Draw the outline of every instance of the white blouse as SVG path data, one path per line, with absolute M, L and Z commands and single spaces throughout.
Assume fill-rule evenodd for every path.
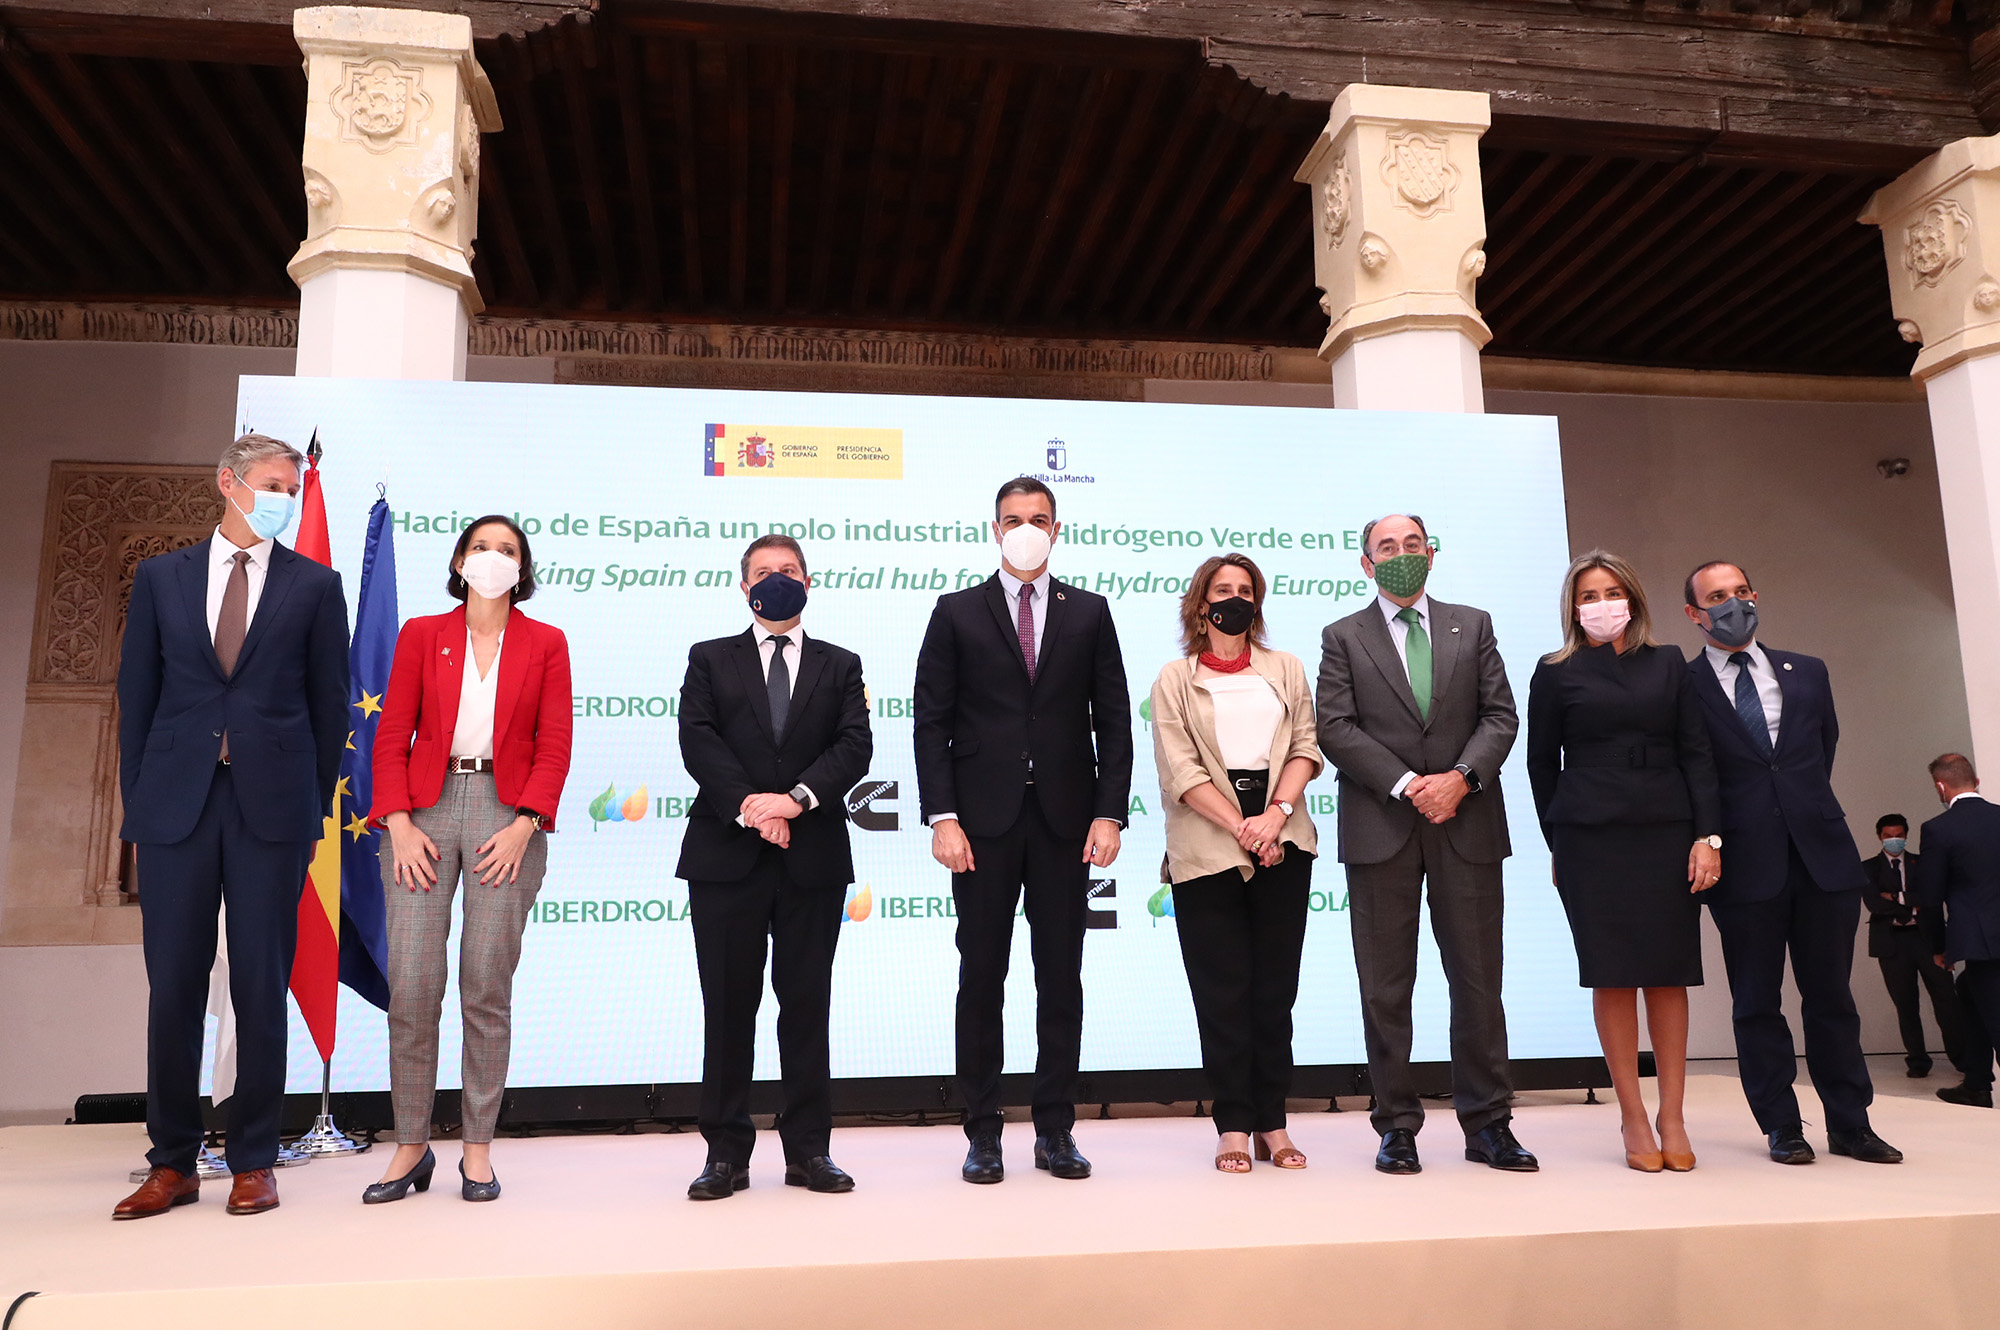
M 504 633 L 500 635 L 491 665 L 483 679 L 479 674 L 471 634 L 468 629 L 462 672 L 462 685 L 450 755 L 455 758 L 491 759 L 494 755 L 493 745 L 497 687 Z
M 1285 719 L 1284 704 L 1268 681 L 1252 671 L 1234 675 L 1216 675 L 1200 681 L 1210 694 L 1214 707 L 1218 748 L 1226 766 L 1233 770 L 1268 770 L 1274 736 Z

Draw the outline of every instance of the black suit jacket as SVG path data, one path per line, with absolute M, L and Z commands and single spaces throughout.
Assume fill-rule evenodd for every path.
M 1879 853 L 1862 861 L 1862 868 L 1867 881 L 1862 898 L 1869 915 L 1869 956 L 1880 957 L 1897 954 L 1896 938 L 1910 931 L 1908 924 L 1914 919 L 1931 955 L 1943 953 L 1945 940 L 1941 913 L 1935 909 L 1921 909 L 1918 893 L 1919 854 L 1906 851 L 1904 856 L 1903 905 L 1896 903 L 1899 884 L 1895 870 L 1886 853 Z
M 1754 744 L 1703 651 L 1697 651 L 1687 664 L 1706 716 L 1721 793 L 1723 850 L 1721 878 L 1705 897 L 1712 904 L 1750 903 L 1775 897 L 1784 887 L 1789 869 L 1788 843 L 1795 844 L 1815 883 L 1825 891 L 1860 890 L 1865 884 L 1855 844 L 1830 781 L 1839 731 L 1827 669 L 1819 658 L 1762 647 L 1778 677 L 1782 699 L 1779 737 L 1774 756 L 1766 757 Z
M 783 852 L 789 881 L 801 886 L 844 886 L 854 879 L 845 805 L 846 792 L 866 775 L 873 752 L 860 657 L 810 635 L 804 636 L 783 741 L 773 739 L 766 674 L 752 630 L 695 644 L 680 699 L 679 738 L 684 765 L 700 789 L 689 815 L 676 877 L 726 883 L 748 876 L 765 842 L 757 830 L 736 824 L 743 799 L 754 793 L 785 793 L 801 782 L 811 789 L 819 804 L 792 820 L 790 847 Z
M 2000 807 L 1980 798 L 1962 799 L 1921 827 L 1923 853 L 1917 880 L 1921 908 L 1925 913 L 1941 910 L 1944 920 L 1943 954 L 1950 960 L 2000 960 Z
M 1126 673 L 1108 602 L 1098 595 L 1052 578 L 1036 672 L 1032 685 L 998 573 L 977 586 L 939 598 L 919 653 L 914 690 L 913 738 L 923 817 L 954 811 L 967 835 L 990 837 L 1006 833 L 1020 814 L 1031 764 L 1040 807 L 1052 828 L 1063 836 L 1083 836 L 1095 818 L 1127 823 L 1133 750 Z
M 207 623 L 209 539 L 192 546 L 140 562 L 135 573 L 118 674 L 120 772 L 125 814 L 120 837 L 137 844 L 175 844 L 193 832 L 214 779 L 224 730 L 229 732 L 235 795 L 249 830 L 261 840 L 317 842 L 322 835 L 350 731 L 347 609 L 338 572 L 276 544 L 233 674 L 223 674 Z

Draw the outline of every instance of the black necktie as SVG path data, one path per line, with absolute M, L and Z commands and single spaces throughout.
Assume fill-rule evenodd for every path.
M 1735 708 L 1753 743 L 1759 752 L 1768 758 L 1774 754 L 1767 717 L 1751 672 L 1752 657 L 1745 651 L 1737 651 L 1730 655 L 1729 661 L 1740 668 L 1734 686 L 1734 698 Z
M 788 717 L 790 694 L 790 674 L 784 651 L 791 641 L 787 635 L 776 635 L 769 639 L 774 649 L 768 674 L 769 703 L 774 739 L 782 742 L 786 722 Z

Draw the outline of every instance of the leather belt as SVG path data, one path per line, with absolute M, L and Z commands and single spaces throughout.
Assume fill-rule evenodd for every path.
M 1564 768 L 1583 767 L 1672 768 L 1679 765 L 1677 749 L 1671 746 L 1640 744 L 1596 744 L 1565 748 L 1563 758 Z
M 1244 816 L 1255 816 L 1263 812 L 1268 803 L 1268 795 L 1270 775 L 1268 770 L 1232 770 L 1227 771 L 1229 782 L 1238 795 L 1238 802 Z
M 451 757 L 447 769 L 449 774 L 470 774 L 493 771 L 494 767 L 494 760 L 490 758 Z

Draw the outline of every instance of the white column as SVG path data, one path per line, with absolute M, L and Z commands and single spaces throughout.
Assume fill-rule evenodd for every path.
M 1318 354 L 1330 363 L 1336 407 L 1366 409 L 1483 412 L 1483 392 L 1477 353 L 1492 336 L 1475 307 L 1475 284 L 1485 265 L 1485 225 L 1477 143 L 1491 121 L 1486 93 L 1351 84 L 1335 99 L 1326 128 L 1294 178 L 1312 186 L 1315 274 L 1331 324 Z
M 2000 176 L 2000 136 L 1960 140 L 1944 147 L 1875 195 L 1859 220 L 1882 227 L 1895 318 L 1904 339 L 1923 345 L 1911 372 L 1927 389 L 1976 764 L 2000 763 L 2000 354 Z
M 305 58 L 308 87 L 303 160 L 308 235 L 287 269 L 302 291 L 296 374 L 303 376 L 464 379 L 468 319 L 484 307 L 469 262 L 476 233 L 480 134 L 502 127 L 491 85 L 474 58 L 470 20 L 461 15 L 349 7 L 297 9 L 293 31 Z

